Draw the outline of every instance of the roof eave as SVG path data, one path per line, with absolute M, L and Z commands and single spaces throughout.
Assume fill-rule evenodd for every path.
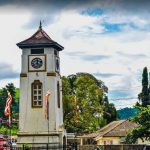
M 19 48 L 23 49 L 21 48 L 42 48 L 51 47 L 55 48 L 59 51 L 61 51 L 65 48 L 64 47 L 57 43 L 43 43 L 29 44 L 18 43 L 16 44 Z

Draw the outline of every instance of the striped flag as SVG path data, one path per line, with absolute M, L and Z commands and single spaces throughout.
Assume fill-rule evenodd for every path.
M 76 125 L 78 122 L 78 116 L 77 103 L 77 97 L 75 95 L 74 100 L 74 108 L 76 115 Z
M 49 119 L 49 97 L 51 94 L 49 90 L 48 90 L 45 97 L 45 117 L 48 121 Z
M 9 116 L 10 119 L 11 111 L 11 107 L 12 97 L 10 93 L 11 92 L 7 92 L 8 94 L 8 98 L 7 99 L 5 108 L 4 113 L 7 118 Z

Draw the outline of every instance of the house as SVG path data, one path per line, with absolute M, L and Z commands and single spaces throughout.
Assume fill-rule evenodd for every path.
M 112 145 L 123 144 L 125 142 L 125 138 L 127 134 L 133 130 L 133 128 L 137 127 L 138 125 L 135 123 L 131 122 L 127 120 L 121 120 L 117 121 L 114 121 L 105 126 L 99 130 L 93 133 L 81 136 L 80 137 L 80 143 L 81 145 L 90 144 L 94 144 L 95 141 L 95 144 L 100 145 L 104 145 L 108 144 Z

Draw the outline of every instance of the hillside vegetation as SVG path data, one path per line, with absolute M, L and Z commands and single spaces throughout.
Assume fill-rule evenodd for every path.
M 129 108 L 128 107 L 118 110 L 117 111 L 119 119 L 127 119 L 131 117 L 135 117 L 137 113 L 138 109 L 137 111 L 137 108 Z

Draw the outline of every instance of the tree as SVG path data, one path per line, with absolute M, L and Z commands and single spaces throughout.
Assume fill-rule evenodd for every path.
M 139 99 L 142 103 L 142 105 L 141 106 L 138 102 L 136 105 L 137 110 L 138 108 L 137 114 L 134 118 L 130 119 L 133 122 L 137 123 L 139 126 L 134 129 L 133 130 L 130 134 L 127 135 L 126 141 L 129 143 L 135 143 L 139 137 L 140 138 L 143 140 L 145 139 L 150 141 L 150 89 L 148 79 L 148 72 L 147 67 L 144 67 L 142 77 L 142 92 L 138 95 Z
M 62 89 L 63 95 L 63 99 L 64 119 L 64 123 L 66 128 L 68 132 L 75 132 L 86 133 L 94 131 L 105 125 L 107 123 L 115 119 L 116 119 L 116 111 L 115 107 L 111 104 L 109 104 L 108 99 L 105 93 L 109 90 L 108 89 L 104 84 L 102 81 L 96 79 L 93 75 L 86 73 L 78 73 L 75 75 L 70 75 L 67 77 L 62 77 L 62 83 L 63 87 Z M 75 95 L 77 98 L 77 105 L 75 102 Z
M 139 138 L 143 140 L 145 139 L 150 141 L 150 105 L 146 106 L 148 107 L 144 107 L 140 106 L 136 108 L 140 111 L 137 112 L 137 116 L 133 117 L 135 118 L 129 119 L 133 122 L 134 122 L 139 125 L 138 127 L 137 125 L 136 129 L 135 127 L 132 132 L 127 135 L 126 139 L 127 143 L 135 143 L 137 140 Z
M 150 104 L 149 91 L 149 89 L 148 84 L 149 86 L 148 79 L 148 72 L 147 67 L 144 67 L 142 77 L 142 91 L 138 96 L 139 100 L 142 102 L 142 106 L 146 106 Z
M 69 115 L 71 113 L 74 107 L 73 104 L 73 95 L 71 85 L 68 79 L 68 77 L 67 79 L 64 75 L 62 78 L 62 87 L 63 85 L 62 91 L 63 95 L 62 93 L 63 99 L 63 117 L 66 118 L 68 114 Z
M 115 104 L 109 103 L 107 104 L 109 105 L 105 105 L 104 109 L 104 113 L 103 117 L 107 120 L 107 123 L 109 123 L 115 120 L 116 120 L 117 116 L 117 111 L 114 105 Z
M 99 119 L 103 113 L 103 109 L 101 105 L 100 104 L 101 99 L 102 101 L 103 96 L 103 92 L 95 82 L 93 79 L 86 75 L 82 76 L 79 76 L 76 81 L 75 83 L 76 87 L 76 94 L 78 101 L 78 111 L 80 112 L 79 115 L 79 120 L 78 124 L 80 127 L 81 128 L 82 126 L 83 132 L 91 132 L 95 130 L 99 129 L 100 125 L 101 127 L 101 122 L 99 122 Z

